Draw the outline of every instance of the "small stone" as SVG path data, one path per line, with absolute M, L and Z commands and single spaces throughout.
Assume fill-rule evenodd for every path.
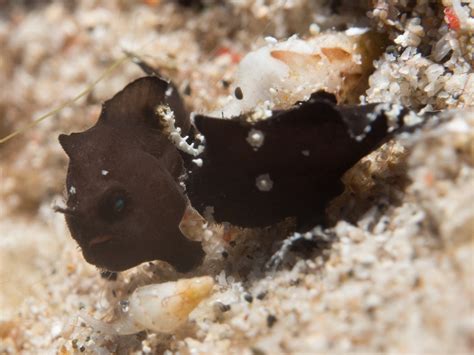
M 271 314 L 267 316 L 267 326 L 270 328 L 274 327 L 273 326 L 277 321 L 278 320 L 275 315 Z
M 274 44 L 278 43 L 278 40 L 275 38 L 271 36 L 268 36 L 264 38 L 268 45 L 269 44 Z
M 243 98 L 243 93 L 241 88 L 240 87 L 236 87 L 234 93 L 235 97 L 239 100 L 242 100 Z
M 199 167 L 202 167 L 203 163 L 203 160 L 200 158 L 196 159 L 194 159 L 191 161 Z
M 246 300 L 248 303 L 252 303 L 253 301 L 253 296 L 250 294 L 248 293 L 244 295 L 245 302 Z
M 121 302 L 120 300 L 120 305 L 122 312 L 126 313 L 127 312 L 129 311 L 129 301 L 127 300 L 122 300 Z
M 316 35 L 320 33 L 320 26 L 318 24 L 314 23 L 312 23 L 309 27 L 309 31 L 311 35 Z
M 224 313 L 230 310 L 231 308 L 231 306 L 227 304 L 225 304 L 219 301 L 217 301 L 214 305 L 215 308 L 221 312 Z

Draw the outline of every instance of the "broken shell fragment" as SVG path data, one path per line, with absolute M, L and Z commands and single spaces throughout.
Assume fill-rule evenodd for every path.
M 143 328 L 165 333 L 170 333 L 185 322 L 188 316 L 196 307 L 199 303 L 209 295 L 214 285 L 214 281 L 210 276 L 186 279 L 155 285 L 150 285 L 139 288 L 133 293 L 130 299 L 129 312 L 130 317 L 143 326 Z
M 85 315 L 81 315 L 95 330 L 110 334 L 117 334 L 122 335 L 133 334 L 145 330 L 149 330 L 161 333 L 172 333 L 179 327 L 186 322 L 190 313 L 197 307 L 199 303 L 209 296 L 214 285 L 213 279 L 208 276 L 200 277 L 144 286 L 136 289 L 130 297 L 128 301 L 122 301 L 121 305 L 120 318 L 114 322 L 107 324 L 89 317 Z M 126 303 L 126 307 L 122 306 Z
M 358 30 L 347 33 L 327 32 L 304 39 L 293 36 L 286 40 L 278 42 L 273 39 L 269 41 L 267 45 L 249 53 L 243 58 L 239 64 L 234 85 L 234 95 L 229 97 L 224 106 L 209 113 L 209 116 L 229 118 L 257 110 L 269 104 L 271 110 L 286 109 L 298 101 L 306 101 L 312 93 L 322 91 L 335 95 L 339 103 L 353 103 L 357 102 L 366 89 L 368 77 L 373 71 L 373 60 L 379 57 L 383 48 L 383 37 L 376 33 Z

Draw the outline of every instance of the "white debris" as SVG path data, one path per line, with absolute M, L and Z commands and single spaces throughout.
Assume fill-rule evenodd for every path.
M 452 32 L 448 32 L 438 40 L 434 46 L 433 51 L 433 59 L 438 62 L 440 61 L 447 56 L 450 51 L 453 50 L 456 45 L 453 36 Z
M 196 140 L 197 140 L 201 142 L 202 143 L 206 142 L 205 141 L 205 137 L 201 134 L 199 133 L 195 136 Z
M 424 28 L 421 25 L 421 19 L 416 17 L 410 20 L 409 20 L 404 33 L 395 38 L 394 42 L 404 47 L 415 47 L 419 46 L 421 42 L 421 38 L 425 36 Z
M 204 237 L 206 241 L 207 240 L 210 239 L 213 235 L 213 231 L 209 229 L 205 229 L 203 235 L 204 233 Z
M 170 97 L 172 95 L 174 88 L 173 90 L 173 86 L 169 85 L 165 92 L 165 96 L 168 97 Z
M 274 44 L 278 43 L 278 40 L 275 38 L 271 36 L 268 36 L 264 38 L 267 44 Z
M 58 337 L 61 333 L 63 327 L 62 326 L 60 322 L 54 322 L 51 328 L 51 334 L 52 338 L 54 338 Z
M 102 170 L 101 173 L 101 175 L 105 176 L 108 175 L 109 171 L 105 170 Z
M 69 190 L 69 193 L 72 195 L 76 194 L 76 188 L 73 186 L 71 186 Z
M 202 167 L 203 163 L 203 160 L 200 158 L 196 158 L 198 159 L 194 159 L 191 161 L 199 167 Z
M 462 133 L 466 134 L 469 132 L 470 128 L 468 123 L 464 120 L 460 118 L 456 118 L 448 123 L 445 128 L 451 132 Z
M 308 150 L 303 150 L 301 151 L 302 155 L 303 155 L 307 157 L 310 155 L 310 151 Z
M 414 112 L 412 111 L 411 111 L 403 117 L 404 124 L 408 126 L 414 126 L 419 124 L 424 121 L 423 120 L 421 117 Z
M 400 115 L 403 109 L 403 106 L 396 104 L 387 105 L 383 108 L 388 124 L 388 132 L 391 132 L 399 128 L 399 121 Z
M 204 149 L 204 145 L 200 145 L 196 149 L 193 144 L 187 144 L 186 139 L 181 136 L 181 128 L 175 126 L 175 117 L 173 112 L 168 105 L 159 105 L 156 109 L 156 113 L 158 117 L 164 125 L 164 133 L 168 134 L 168 136 L 172 143 L 180 150 L 184 152 L 193 156 L 197 156 L 202 153 Z
M 345 31 L 345 34 L 349 36 L 357 36 L 362 35 L 368 32 L 370 29 L 366 27 L 362 28 L 358 27 L 351 27 Z
M 312 23 L 309 27 L 309 31 L 311 35 L 315 35 L 319 34 L 321 30 L 319 25 L 315 23 Z
M 248 143 L 252 146 L 254 150 L 257 150 L 263 145 L 265 137 L 262 131 L 254 129 L 251 129 L 248 134 L 247 138 L 246 139 Z
M 265 102 L 259 104 L 255 107 L 253 109 L 250 114 L 250 119 L 254 121 L 254 122 L 263 120 L 271 116 L 272 114 L 272 110 L 273 106 L 272 101 L 268 100 L 263 101 Z
M 263 175 L 259 175 L 256 179 L 256 185 L 259 190 L 263 192 L 267 192 L 270 191 L 273 187 L 273 182 L 270 177 L 269 174 L 261 174 Z

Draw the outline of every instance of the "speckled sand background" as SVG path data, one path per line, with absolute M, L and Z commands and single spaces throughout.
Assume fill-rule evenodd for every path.
M 402 0 L 345 1 L 302 0 L 242 1 L 207 1 L 202 8 L 183 7 L 172 1 L 41 1 L 0 1 L 0 137 L 7 134 L 76 95 L 122 55 L 122 48 L 133 49 L 176 82 L 182 92 L 192 90 L 185 98 L 190 109 L 204 112 L 217 107 L 225 98 L 239 59 L 246 53 L 265 44 L 265 35 L 283 39 L 296 33 L 302 37 L 331 29 L 342 31 L 351 26 L 368 26 L 388 36 L 385 52 L 375 62 L 375 71 L 368 80 L 365 101 L 401 103 L 414 110 L 440 110 L 440 123 L 426 126 L 421 132 L 388 144 L 364 159 L 345 175 L 347 192 L 332 203 L 326 216 L 332 224 L 330 241 L 305 253 L 290 252 L 279 271 L 264 271 L 264 266 L 285 234 L 284 227 L 252 232 L 226 231 L 234 241 L 208 250 L 210 262 L 198 272 L 216 277 L 215 293 L 193 312 L 187 325 L 171 336 L 144 332 L 131 336 L 104 336 L 93 331 L 78 315 L 81 309 L 99 319 L 107 316 L 128 291 L 140 285 L 176 278 L 172 272 L 165 272 L 159 264 L 146 264 L 119 276 L 116 282 L 104 280 L 96 269 L 86 263 L 66 230 L 62 216 L 52 212 L 51 205 L 61 198 L 67 160 L 57 141 L 57 134 L 85 129 L 95 122 L 102 102 L 142 73 L 133 63 L 123 64 L 81 100 L 0 148 L 0 353 L 117 353 L 178 351 L 182 353 L 243 353 L 247 354 L 360 352 L 421 353 L 473 353 L 474 345 L 473 173 L 474 103 L 474 28 L 472 16 L 453 23 L 452 1 Z M 465 11 L 474 12 L 474 5 L 464 1 Z M 451 18 L 449 27 L 444 17 L 445 8 Z

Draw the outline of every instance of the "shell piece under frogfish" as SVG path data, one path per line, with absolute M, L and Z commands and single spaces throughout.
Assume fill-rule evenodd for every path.
M 214 286 L 214 282 L 212 278 L 207 276 L 188 279 L 181 279 L 177 281 L 158 284 L 153 284 L 137 288 L 127 301 L 122 301 L 121 314 L 118 320 L 111 323 L 105 323 L 92 318 L 83 314 L 81 315 L 92 328 L 103 333 L 124 335 L 136 333 L 145 330 L 149 330 L 160 333 L 171 333 L 185 323 L 190 313 L 205 299 L 209 296 Z

